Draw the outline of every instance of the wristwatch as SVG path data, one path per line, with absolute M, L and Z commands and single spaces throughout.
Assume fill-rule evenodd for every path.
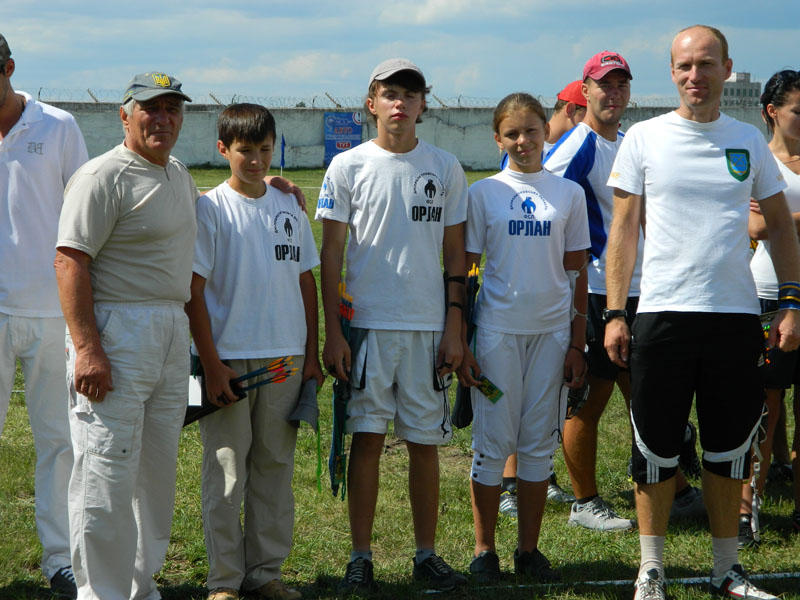
M 627 309 L 612 309 L 604 308 L 602 312 L 602 320 L 606 323 L 612 319 L 620 317 L 627 319 Z

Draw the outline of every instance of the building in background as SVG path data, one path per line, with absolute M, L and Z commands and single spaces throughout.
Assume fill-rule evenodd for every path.
M 723 91 L 722 102 L 722 106 L 758 106 L 761 93 L 761 83 L 756 81 L 751 81 L 751 74 L 747 72 L 732 72 L 729 78 L 725 81 Z

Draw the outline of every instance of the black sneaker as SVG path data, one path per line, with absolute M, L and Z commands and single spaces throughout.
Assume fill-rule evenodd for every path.
M 514 566 L 516 575 L 526 576 L 543 583 L 550 583 L 560 581 L 560 576 L 558 572 L 551 568 L 550 562 L 537 548 L 532 552 L 520 552 L 517 548 L 514 553 Z
M 795 509 L 791 516 L 792 524 L 794 529 L 794 533 L 800 533 L 800 510 Z
M 466 577 L 455 571 L 439 556 L 434 554 L 418 564 L 413 558 L 413 578 L 418 581 L 424 582 L 433 588 L 442 591 L 449 591 L 467 582 Z
M 685 477 L 697 479 L 701 477 L 702 473 L 702 466 L 697 454 L 696 449 L 697 432 L 695 426 L 690 422 L 686 424 L 690 430 L 690 439 L 683 442 L 679 458 L 679 467 Z
M 741 514 L 739 518 L 738 541 L 738 549 L 740 550 L 757 546 L 758 542 L 755 538 L 753 533 L 751 520 L 752 516 L 748 514 Z
M 791 464 L 783 464 L 773 461 L 770 465 L 767 474 L 766 482 L 777 484 L 791 484 L 793 480 L 793 472 Z
M 486 550 L 482 552 L 477 556 L 473 558 L 469 566 L 469 572 L 477 583 L 490 583 L 495 582 L 501 578 L 501 572 L 499 564 L 499 557 L 495 552 Z
M 62 598 L 73 600 L 77 598 L 77 589 L 74 574 L 70 565 L 60 568 L 50 580 L 50 590 L 53 597 Z
M 337 587 L 337 594 L 341 596 L 360 595 L 368 594 L 372 592 L 377 588 L 374 580 L 373 565 L 372 561 L 362 558 L 358 558 L 348 563 L 346 568 L 346 572 L 343 578 L 339 583 Z

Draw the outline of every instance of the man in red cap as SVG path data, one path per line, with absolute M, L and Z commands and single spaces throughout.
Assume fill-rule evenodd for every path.
M 587 103 L 582 91 L 583 82 L 579 79 L 570 83 L 558 93 L 554 111 L 548 123 L 549 127 L 549 134 L 544 145 L 544 151 L 545 157 L 562 136 L 573 128 L 584 119 L 587 109 Z

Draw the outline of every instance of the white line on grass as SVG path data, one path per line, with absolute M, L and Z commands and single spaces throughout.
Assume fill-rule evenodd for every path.
M 563 582 L 556 583 L 522 584 L 518 585 L 514 584 L 493 586 L 479 586 L 471 589 L 480 590 L 503 589 L 533 589 L 551 587 L 607 586 L 632 586 L 635 580 L 599 580 L 597 581 Z M 786 573 L 748 574 L 748 579 L 753 580 L 786 579 L 791 578 L 800 578 L 800 572 L 790 572 Z M 702 577 L 697 576 L 677 579 L 667 579 L 667 584 L 699 585 L 708 583 L 708 576 Z M 429 595 L 443 593 L 439 590 L 425 590 L 424 593 Z

